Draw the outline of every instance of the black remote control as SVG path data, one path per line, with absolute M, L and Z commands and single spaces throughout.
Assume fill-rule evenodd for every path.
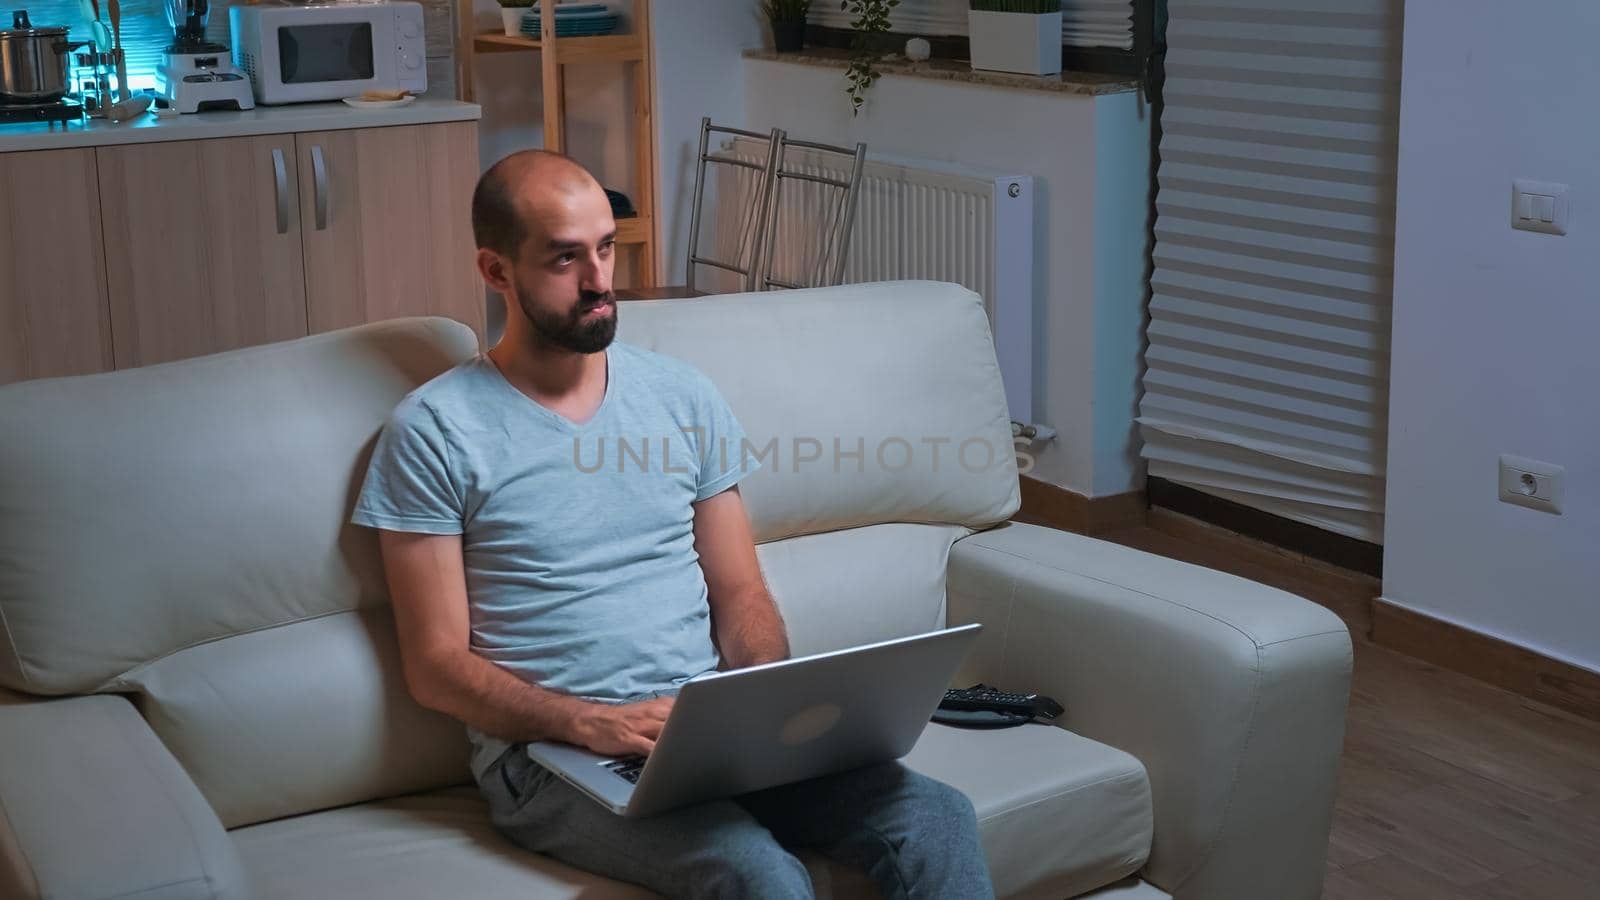
M 970 711 L 991 711 L 1053 718 L 1062 712 L 1060 705 L 1049 699 L 1036 695 L 1004 692 L 987 685 L 980 684 L 968 689 L 952 689 L 947 691 L 939 707 L 947 710 Z

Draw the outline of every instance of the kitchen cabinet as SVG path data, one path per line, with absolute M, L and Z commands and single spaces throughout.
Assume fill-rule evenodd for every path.
M 294 135 L 259 136 L 108 147 L 97 150 L 116 365 L 122 369 L 307 335 L 306 302 Z
M 484 335 L 484 289 L 475 269 L 469 200 L 479 171 L 475 106 L 456 102 L 419 100 L 405 109 L 355 113 L 340 103 L 234 113 L 212 113 L 109 128 L 92 123 L 79 128 L 0 133 L 0 382 L 134 367 L 292 338 L 387 318 L 420 315 L 451 316 Z
M 319 132 L 297 135 L 308 323 L 312 334 L 363 322 L 405 316 L 438 315 L 456 318 L 483 334 L 484 291 L 474 263 L 475 244 L 470 229 L 470 199 L 477 177 L 476 127 L 469 122 L 410 127 Z
M 63 149 L 0 154 L 0 301 L 0 384 L 31 378 L 81 374 L 109 370 L 113 362 L 94 151 L 90 149 Z

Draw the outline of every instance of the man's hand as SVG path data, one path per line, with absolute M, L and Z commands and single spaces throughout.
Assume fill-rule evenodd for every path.
M 572 735 L 576 742 L 594 752 L 610 756 L 647 755 L 652 751 L 675 701 L 675 697 L 668 696 L 626 705 L 587 704 L 584 712 L 572 723 Z

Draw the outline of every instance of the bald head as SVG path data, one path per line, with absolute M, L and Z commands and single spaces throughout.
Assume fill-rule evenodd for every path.
M 502 158 L 480 177 L 472 198 L 472 222 L 476 245 L 514 259 L 528 232 L 528 222 L 539 216 L 543 208 L 568 196 L 590 190 L 601 191 L 599 183 L 588 171 L 569 157 L 545 150 L 524 150 Z

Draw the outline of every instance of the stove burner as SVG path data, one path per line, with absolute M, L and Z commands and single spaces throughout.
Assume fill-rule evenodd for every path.
M 66 123 L 81 118 L 83 111 L 81 104 L 70 101 L 57 101 L 48 103 L 30 104 L 0 104 L 0 123 L 43 122 L 59 122 Z

